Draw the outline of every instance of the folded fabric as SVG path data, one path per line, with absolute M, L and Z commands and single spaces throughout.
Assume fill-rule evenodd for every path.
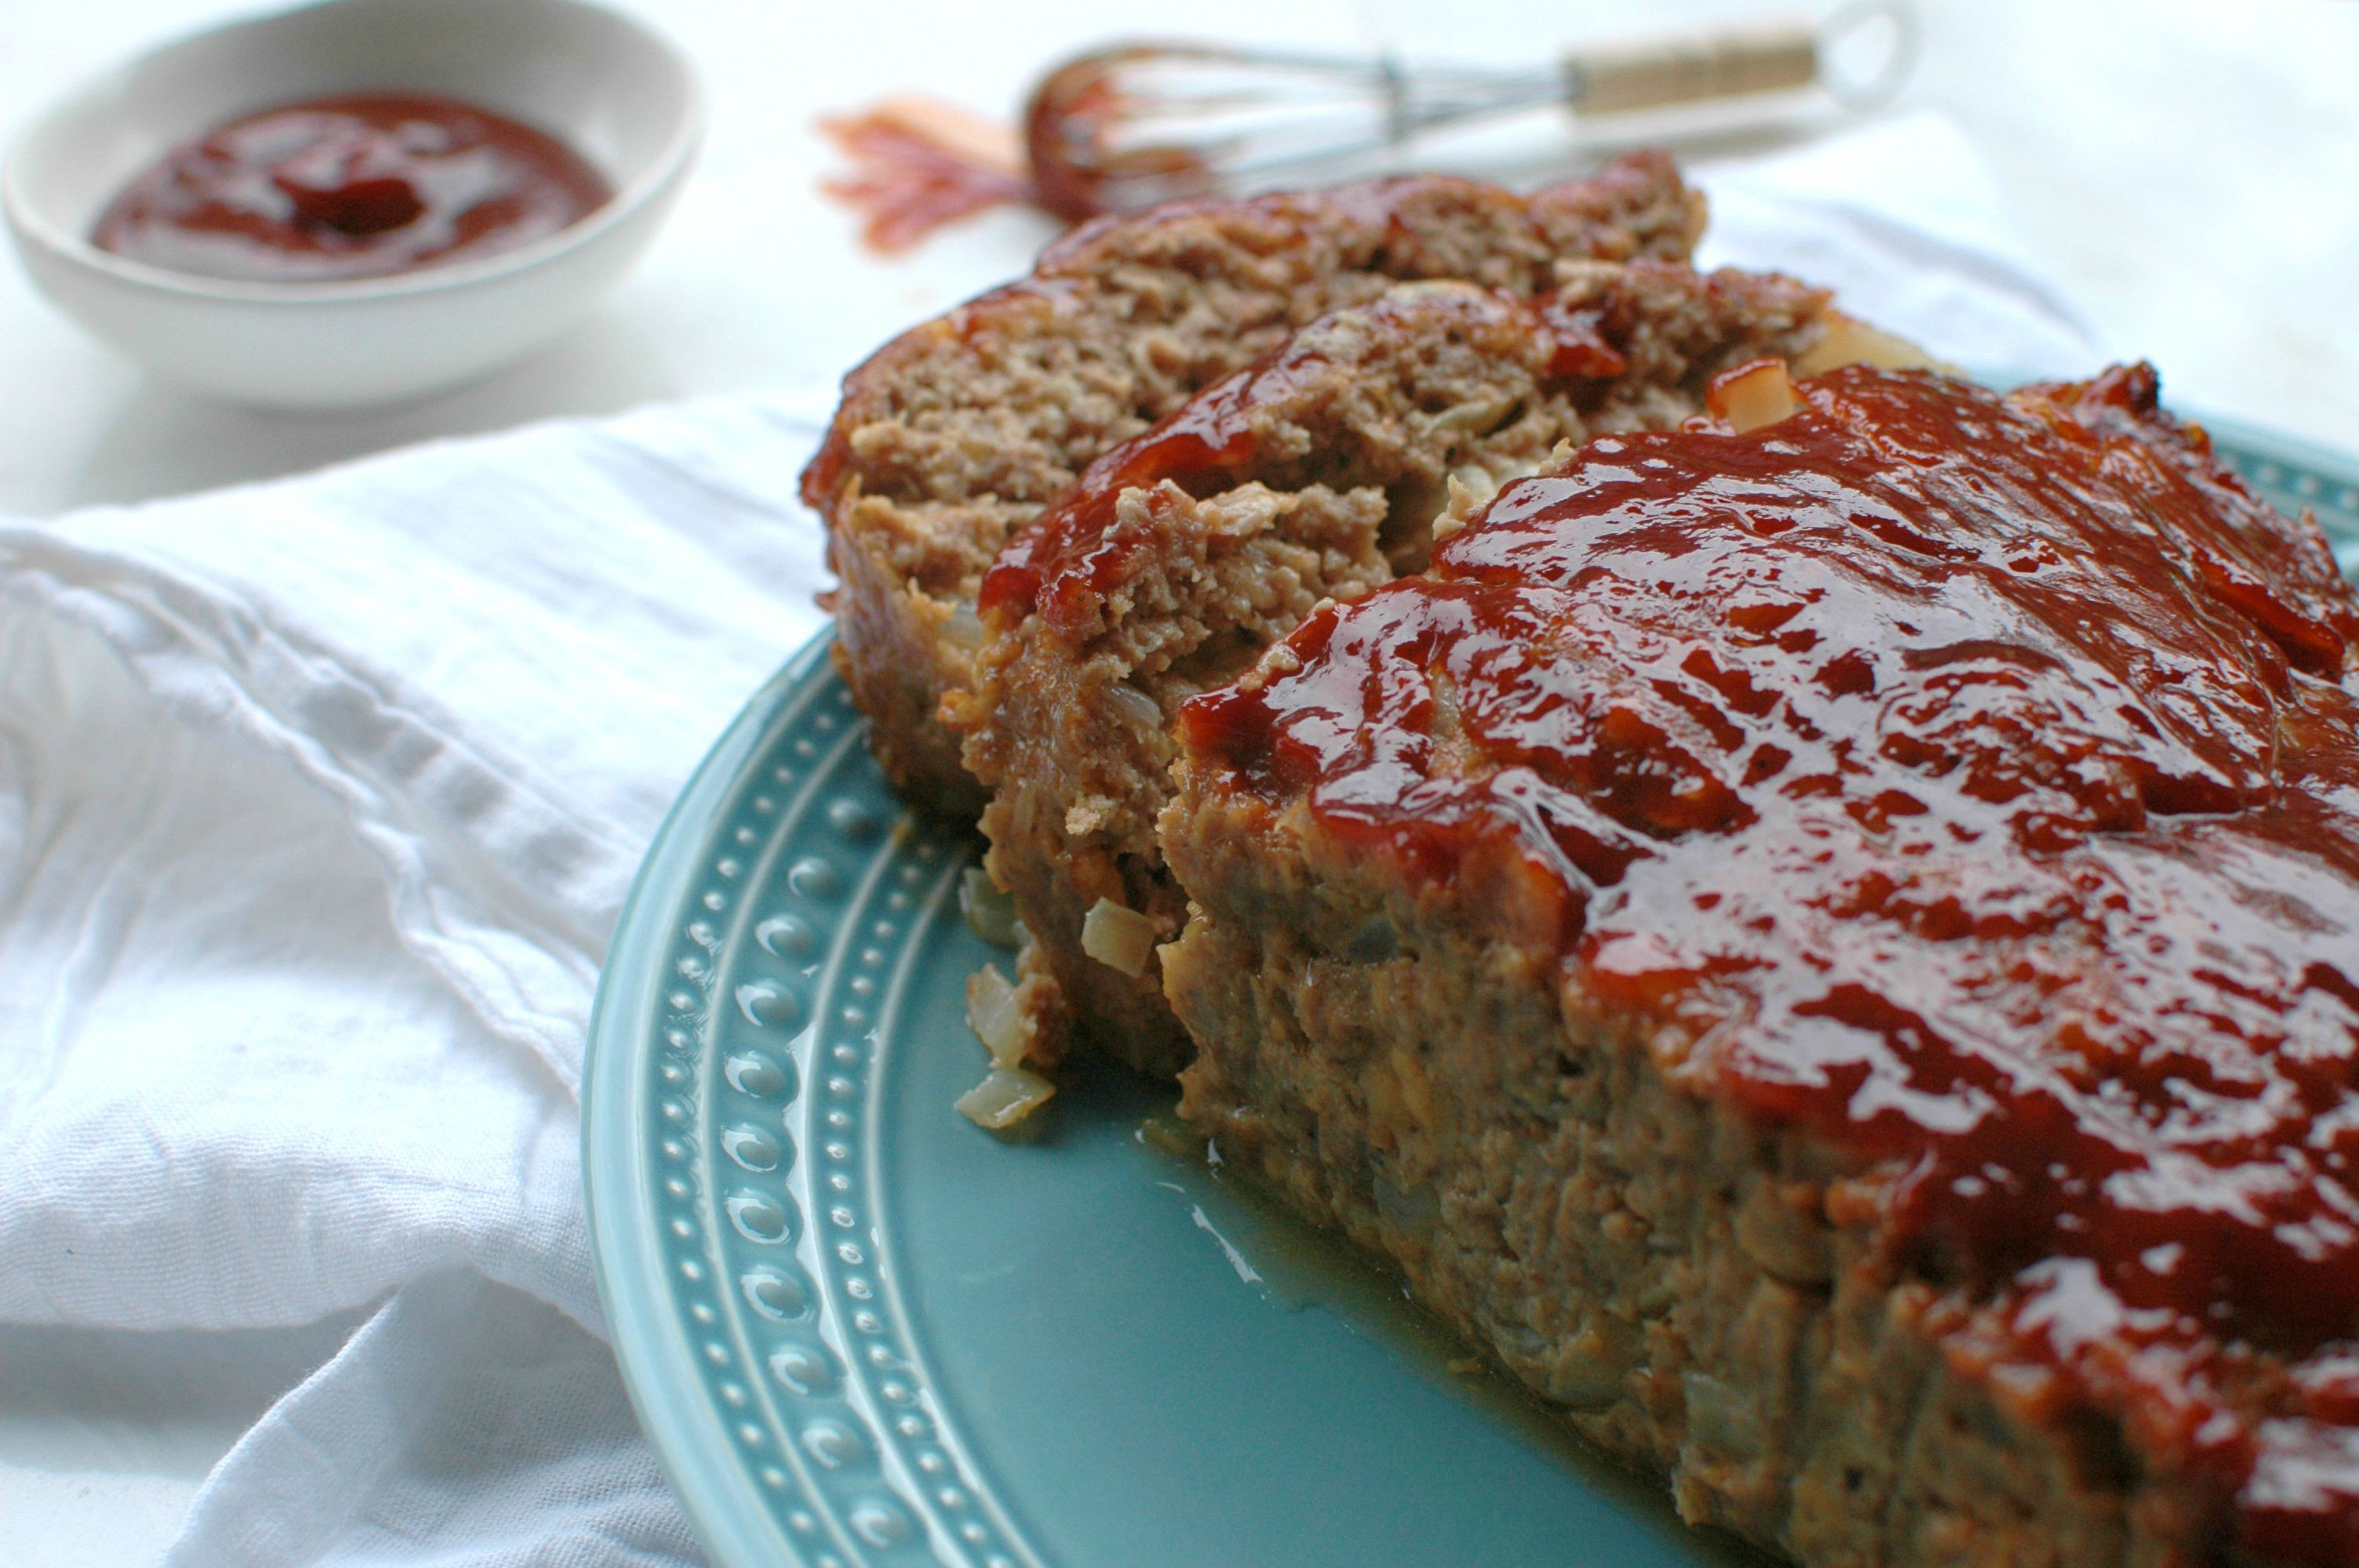
M 162 503 L 0 524 L 0 1322 L 95 1329 L 287 1329 L 363 1310 L 364 1325 L 239 1443 L 205 1483 L 167 1561 L 176 1564 L 652 1564 L 697 1562 L 698 1550 L 633 1422 L 603 1335 L 582 1216 L 577 1096 L 587 1014 L 602 953 L 636 862 L 673 794 L 741 701 L 821 624 L 821 541 L 791 492 L 832 400 L 811 394 L 695 405 L 414 449 L 312 476 Z M 1968 153 L 1939 121 L 1906 120 L 1707 181 L 1721 212 L 1713 256 L 1832 280 L 1861 313 L 1974 364 L 2069 373 L 2095 362 L 2071 315 L 2004 250 L 2003 225 Z
M 637 860 L 674 791 L 741 700 L 819 626 L 820 540 L 789 497 L 825 406 L 775 400 L 676 409 L 416 450 L 295 481 L 0 530 L 0 1321 L 139 1329 L 288 1326 L 375 1305 L 367 1325 L 230 1453 L 199 1497 L 171 1561 L 182 1563 L 693 1562 L 697 1552 L 631 1419 L 601 1332 L 581 1206 L 576 1087 L 596 967 Z

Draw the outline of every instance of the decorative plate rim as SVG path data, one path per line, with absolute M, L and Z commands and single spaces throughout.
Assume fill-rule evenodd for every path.
M 691 867 L 704 857 L 708 823 L 740 785 L 744 768 L 788 716 L 789 704 L 825 658 L 834 633 L 831 623 L 813 635 L 751 697 L 703 758 L 665 815 L 626 895 L 601 970 L 589 1023 L 581 1092 L 584 1198 L 595 1281 L 626 1392 L 663 1472 L 711 1560 L 717 1565 L 801 1561 L 780 1539 L 744 1466 L 712 1463 L 717 1455 L 734 1456 L 718 1411 L 707 1402 L 669 1397 L 695 1368 L 684 1325 L 657 1281 L 663 1278 L 654 1194 L 655 1172 L 638 1124 L 652 1091 L 653 1057 L 636 1024 L 653 1017 L 661 986 L 660 945 L 668 923 L 652 918 L 659 890 L 685 893 Z

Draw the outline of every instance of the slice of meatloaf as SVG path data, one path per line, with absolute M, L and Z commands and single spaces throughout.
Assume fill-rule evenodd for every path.
M 1338 307 L 1367 300 L 1399 280 L 1460 278 L 1525 296 L 1552 286 L 1561 259 L 1685 258 L 1702 227 L 1702 202 L 1661 154 L 1624 157 L 1595 177 L 1524 196 L 1470 180 L 1422 176 L 1294 195 L 1182 203 L 1086 226 L 1047 250 L 1031 275 L 900 336 L 851 373 L 827 438 L 803 477 L 803 498 L 825 519 L 838 589 L 836 661 L 866 716 L 880 761 L 905 793 L 955 815 L 972 816 L 984 795 L 959 764 L 959 741 L 935 721 L 940 696 L 964 687 L 981 632 L 972 607 L 980 580 L 1009 532 L 1064 492 L 1091 460 L 1163 416 L 1195 392 L 1276 348 L 1294 330 Z
M 1161 972 L 1202 1054 L 1183 1076 L 1183 1114 L 1299 1210 L 1397 1262 L 1413 1291 L 1600 1443 L 1666 1472 L 1682 1511 L 1813 1564 L 2354 1564 L 2359 1554 L 2359 606 L 2314 527 L 2262 506 L 2164 414 L 2144 368 L 2001 397 L 1933 374 L 1846 369 L 1801 384 L 1798 412 L 1762 427 L 1608 437 L 1498 496 L 1438 548 L 1430 571 L 1315 614 L 1235 684 L 1185 704 L 1163 847 L 1195 910 Z
M 1326 599 L 1349 600 L 1426 563 L 1434 521 L 1453 484 L 1464 503 L 1538 466 L 1559 444 L 1610 430 L 1669 427 L 1700 412 L 1708 378 L 1750 359 L 1859 351 L 1861 330 L 1831 330 L 1825 294 L 1781 277 L 1644 262 L 1561 264 L 1562 287 L 1527 300 L 1456 281 L 1407 285 L 1305 328 L 1275 355 L 1203 392 L 1158 426 L 1098 460 L 1068 495 L 1012 540 L 981 589 L 985 636 L 972 690 L 945 705 L 951 722 L 970 731 L 966 764 L 995 794 L 983 816 L 991 870 L 1029 931 L 1027 1000 L 1049 1020 L 1033 1033 L 1036 1061 L 1064 1048 L 1057 1020 L 1144 1071 L 1176 1074 L 1190 1049 L 1164 999 L 1150 946 L 1178 935 L 1187 908 L 1154 840 L 1154 821 L 1169 795 L 1169 715 L 1190 696 L 1231 680 Z

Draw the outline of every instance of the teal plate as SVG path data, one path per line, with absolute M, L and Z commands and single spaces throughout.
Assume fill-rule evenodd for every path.
M 985 1065 L 962 1014 L 965 977 L 1009 957 L 968 932 L 955 894 L 976 842 L 903 812 L 862 743 L 859 718 L 815 643 L 756 696 L 698 771 L 658 834 L 622 918 L 598 993 L 585 1085 L 584 1161 L 600 1286 L 634 1403 L 683 1505 L 719 1568 L 955 1563 L 974 1566 L 1585 1563 L 1625 1568 L 1746 1561 L 1743 1551 L 1681 1528 L 1658 1490 L 1598 1462 L 1487 1374 L 1451 1371 L 1449 1346 L 1386 1285 L 1159 1147 L 1146 1124 L 1169 1108 L 1169 1092 L 1108 1071 L 1060 1095 L 1038 1139 L 1005 1144 L 966 1124 L 951 1108 Z M 2359 464 L 2277 438 L 2214 426 L 2223 456 L 2278 505 L 2313 508 L 2359 569 Z

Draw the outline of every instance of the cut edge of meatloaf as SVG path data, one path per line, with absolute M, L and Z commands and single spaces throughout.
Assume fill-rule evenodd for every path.
M 889 777 L 911 799 L 953 816 L 973 816 L 984 798 L 936 713 L 943 695 L 965 687 L 982 633 L 973 608 L 978 583 L 1009 533 L 1065 491 L 1092 459 L 1161 417 L 1200 388 L 1268 352 L 1306 322 L 1405 280 L 1456 277 L 1526 294 L 1551 286 L 1560 258 L 1686 258 L 1703 225 L 1703 204 L 1662 153 L 1627 155 L 1593 177 L 1523 196 L 1468 179 L 1422 175 L 1306 193 L 1178 203 L 1145 214 L 1099 220 L 1050 246 L 1029 276 L 984 295 L 892 341 L 846 377 L 839 411 L 802 481 L 802 496 L 827 525 L 838 627 L 833 660 L 871 725 L 871 741 Z
M 1214 1141 L 1222 1160 L 1401 1271 L 1410 1292 L 1607 1450 L 1667 1474 L 1680 1516 L 1782 1550 L 1816 1567 L 1886 1564 L 2194 1565 L 2180 1543 L 2217 1536 L 2199 1493 L 2147 1472 L 2107 1420 L 2045 1420 L 1975 1352 L 1988 1325 L 1966 1301 L 1892 1273 L 1875 1245 L 1885 1177 L 1812 1141 L 1782 1137 L 1680 1082 L 1683 1042 L 1603 1017 L 1558 987 L 1554 952 L 1471 933 L 1443 912 L 1417 906 L 1277 806 L 1247 794 L 1192 789 L 1166 810 L 1165 841 L 1200 910 L 1163 959 L 1169 993 L 1205 1048 L 1183 1076 L 1182 1117 Z
M 995 792 L 982 816 L 994 882 L 1009 894 L 1030 938 L 1021 956 L 1036 1066 L 1049 1067 L 1072 1046 L 1096 1047 L 1148 1074 L 1176 1075 L 1192 1049 L 1164 998 L 1151 946 L 1178 935 L 1188 906 L 1156 843 L 1156 818 L 1169 798 L 1172 716 L 1186 698 L 1234 678 L 1326 600 L 1347 600 L 1425 565 L 1436 516 L 1454 492 L 1462 507 L 1540 466 L 1559 446 L 1610 431 L 1669 427 L 1700 412 L 1712 376 L 1756 357 L 1799 362 L 1805 372 L 1872 355 L 1889 362 L 1924 362 L 1914 348 L 1832 315 L 1825 293 L 1779 276 L 1647 262 L 1560 264 L 1560 288 L 1534 304 L 1454 281 L 1406 285 L 1302 329 L 1278 353 L 1201 394 L 1165 424 L 1103 456 L 1068 496 L 1009 546 L 984 589 L 984 638 L 971 688 L 944 705 L 948 720 L 967 732 L 966 768 Z M 1092 920 L 1129 925 L 1129 939 L 1089 950 Z M 1217 468 L 1201 467 L 1207 440 L 1230 449 Z

